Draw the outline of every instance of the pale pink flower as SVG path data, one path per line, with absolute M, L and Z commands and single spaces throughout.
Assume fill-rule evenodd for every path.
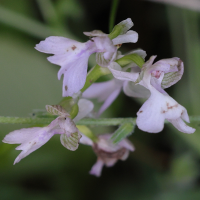
M 92 111 L 93 107 L 93 103 L 87 100 L 81 99 L 78 103 L 79 107 L 85 107 L 81 109 L 77 116 L 74 120 L 70 119 L 68 114 L 61 108 L 63 107 L 57 106 L 57 108 L 58 108 L 56 113 L 53 111 L 55 115 L 61 115 L 51 122 L 48 126 L 44 127 L 23 128 L 23 129 L 13 131 L 6 135 L 4 139 L 3 140 L 4 143 L 15 144 L 22 144 L 15 149 L 17 150 L 22 150 L 22 151 L 17 157 L 14 162 L 14 164 L 18 163 L 20 160 L 27 156 L 31 153 L 39 148 L 47 142 L 48 142 L 51 137 L 56 134 L 61 134 L 60 138 L 62 145 L 68 149 L 73 151 L 77 149 L 79 145 L 79 141 L 81 137 L 81 134 L 74 122 L 86 116 Z M 51 107 L 51 109 L 55 109 L 53 106 L 47 106 L 47 111 L 49 107 Z
M 154 65 L 153 62 L 156 56 L 152 56 L 149 61 L 146 62 L 142 69 L 141 75 L 138 79 L 140 84 L 147 88 L 151 94 L 147 101 L 142 105 L 137 114 L 137 118 L 136 122 L 138 127 L 142 130 L 152 133 L 156 133 L 162 131 L 164 127 L 164 123 L 165 119 L 171 123 L 180 131 L 186 133 L 192 133 L 196 130 L 188 126 L 183 122 L 185 121 L 189 123 L 189 119 L 187 111 L 184 107 L 179 104 L 164 91 L 163 88 L 166 88 L 177 82 L 181 77 L 183 73 L 183 62 L 178 58 L 164 59 L 157 62 Z M 162 85 L 163 79 L 164 81 Z
M 98 177 L 101 176 L 102 169 L 104 165 L 108 167 L 112 167 L 118 160 L 122 160 L 123 161 L 127 159 L 129 154 L 129 151 L 134 151 L 135 149 L 131 142 L 129 140 L 125 139 L 124 139 L 120 142 L 117 144 L 113 144 L 111 140 L 110 139 L 112 135 L 113 134 L 103 134 L 105 135 L 100 135 L 98 136 L 98 140 L 95 142 L 94 142 L 90 139 L 84 135 L 82 137 L 80 140 L 80 143 L 92 146 L 92 147 L 94 151 L 97 156 L 97 161 L 93 166 L 90 171 L 90 174 L 94 175 Z
M 133 31 L 128 31 L 133 25 L 131 19 L 128 19 L 121 22 L 123 25 L 123 30 L 122 35 L 120 35 L 114 39 L 110 40 L 107 34 L 102 33 L 98 34 L 101 31 L 85 32 L 85 34 L 93 38 L 85 43 L 81 43 L 74 40 L 62 37 L 54 36 L 49 37 L 37 44 L 35 48 L 39 51 L 50 54 L 55 54 L 47 58 L 51 63 L 62 66 L 61 67 L 58 74 L 59 81 L 63 73 L 64 76 L 63 81 L 63 87 L 62 89 L 63 93 L 63 97 L 68 96 L 73 96 L 73 94 L 79 92 L 84 85 L 86 80 L 88 61 L 90 55 L 96 52 L 101 52 L 100 56 L 97 55 L 97 63 L 101 66 L 106 66 L 115 59 L 117 53 L 117 49 L 116 45 L 126 42 L 136 42 L 138 37 L 137 33 Z

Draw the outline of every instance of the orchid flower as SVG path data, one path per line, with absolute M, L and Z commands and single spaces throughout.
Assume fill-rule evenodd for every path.
M 134 151 L 135 149 L 131 142 L 129 140 L 125 139 L 124 139 L 120 142 L 117 144 L 113 144 L 111 140 L 110 139 L 112 135 L 113 134 L 103 134 L 105 135 L 100 135 L 98 136 L 98 140 L 95 142 L 94 142 L 90 139 L 84 135 L 83 134 L 81 140 L 80 138 L 80 143 L 92 146 L 92 147 L 94 151 L 97 156 L 97 161 L 93 166 L 89 173 L 98 177 L 101 176 L 101 172 L 104 165 L 106 165 L 108 167 L 112 167 L 118 160 L 122 160 L 123 161 L 127 159 L 129 154 L 129 151 Z
M 144 64 L 140 72 L 136 73 L 124 74 L 126 73 L 119 70 L 120 66 L 118 66 L 116 62 L 111 68 L 116 71 L 115 77 L 121 80 L 126 80 L 135 82 L 134 88 L 128 88 L 131 97 L 131 92 L 133 93 L 138 89 L 136 83 L 140 83 L 140 87 L 144 87 L 150 91 L 150 96 L 140 109 L 137 114 L 137 118 L 136 123 L 141 130 L 146 131 L 152 133 L 156 133 L 162 131 L 164 127 L 164 123 L 165 119 L 171 123 L 180 131 L 186 133 L 192 133 L 196 130 L 190 127 L 185 124 L 183 120 L 189 123 L 189 119 L 187 111 L 184 107 L 179 104 L 165 92 L 163 88 L 167 88 L 179 81 L 181 79 L 184 69 L 183 62 L 178 58 L 164 59 L 157 62 L 154 65 L 153 62 L 156 56 L 152 56 L 149 61 Z M 147 94 L 145 90 L 143 90 L 144 94 Z
M 127 42 L 136 42 L 138 37 L 137 33 L 133 31 L 128 31 L 133 25 L 132 19 L 127 19 L 118 24 L 123 25 L 123 29 L 122 34 L 115 38 L 113 40 L 109 39 L 108 35 L 103 33 L 99 34 L 100 31 L 87 32 L 83 33 L 93 38 L 85 43 L 81 43 L 74 40 L 62 37 L 55 36 L 51 36 L 42 41 L 34 47 L 39 51 L 50 54 L 55 54 L 47 58 L 51 63 L 62 66 L 58 72 L 59 81 L 63 73 L 64 75 L 63 82 L 63 86 L 62 93 L 63 97 L 71 96 L 75 93 L 79 92 L 79 91 L 84 85 L 86 80 L 88 61 L 90 55 L 96 52 L 102 52 L 102 56 L 99 56 L 106 62 L 110 62 L 115 58 L 117 53 L 117 49 L 116 45 Z M 97 59 L 97 63 L 101 66 L 105 66 L 104 64 Z
M 157 62 L 154 65 L 153 62 L 156 56 L 152 56 L 145 64 L 142 69 L 141 77 L 139 77 L 140 82 L 139 83 L 148 89 L 151 93 L 150 97 L 142 106 L 136 115 L 138 116 L 136 121 L 137 125 L 141 130 L 153 133 L 156 133 L 162 131 L 164 127 L 164 120 L 166 119 L 171 123 L 180 131 L 186 133 L 194 133 L 195 129 L 186 125 L 184 122 L 185 121 L 189 123 L 189 117 L 185 108 L 179 104 L 164 91 L 163 88 L 166 88 L 177 82 L 181 77 L 183 73 L 183 62 L 177 57 L 169 59 L 164 59 Z M 161 83 L 166 73 L 166 76 L 164 84 Z
M 140 98 L 149 97 L 149 91 L 145 88 L 143 86 L 139 87 L 138 85 L 134 87 L 134 83 L 123 78 L 121 80 L 121 73 L 125 76 L 135 76 L 135 80 L 138 76 L 140 71 L 141 71 L 139 67 L 135 64 L 133 63 L 127 67 L 132 69 L 131 70 L 131 74 L 130 72 L 126 72 L 127 68 L 123 69 L 116 63 L 113 60 L 108 67 L 114 76 L 113 80 L 98 83 L 94 83 L 81 95 L 85 98 L 92 99 L 96 98 L 100 102 L 104 102 L 97 114 L 97 117 L 99 117 L 113 102 L 118 96 L 120 93 L 122 89 L 126 95 Z M 136 50 L 129 53 L 130 54 L 137 54 L 144 58 L 146 57 L 146 52 L 142 50 Z M 117 58 L 122 57 L 123 57 L 123 55 L 121 55 Z M 117 70 L 115 67 L 117 64 Z M 135 88 L 133 91 L 133 87 Z
M 56 134 L 61 134 L 60 138 L 62 145 L 68 149 L 73 151 L 77 149 L 79 145 L 79 141 L 81 137 L 81 134 L 74 122 L 84 117 L 89 114 L 93 110 L 93 106 L 92 102 L 88 101 L 89 100 L 80 99 L 78 103 L 80 110 L 74 121 L 70 118 L 69 114 L 60 106 L 51 106 L 47 105 L 46 107 L 47 111 L 54 115 L 60 115 L 56 119 L 51 122 L 48 126 L 44 127 L 39 127 L 25 128 L 11 132 L 4 137 L 3 141 L 4 143 L 15 144 L 22 144 L 15 149 L 18 150 L 23 150 L 17 157 L 14 162 L 14 164 L 18 163 L 22 159 L 27 156 L 31 153 L 39 148 L 47 142 L 48 142 L 51 137 Z

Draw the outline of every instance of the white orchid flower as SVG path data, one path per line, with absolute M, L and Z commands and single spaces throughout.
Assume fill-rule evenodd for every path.
M 183 62 L 177 57 L 169 59 L 164 59 L 157 62 L 154 65 L 153 62 L 156 56 L 152 56 L 145 64 L 142 69 L 140 76 L 138 79 L 140 84 L 147 88 L 151 94 L 147 101 L 144 103 L 136 115 L 138 116 L 136 121 L 137 125 L 141 130 L 146 131 L 152 133 L 156 133 L 162 131 L 164 127 L 164 123 L 165 119 L 171 123 L 180 131 L 186 133 L 192 133 L 196 130 L 188 126 L 183 122 L 185 121 L 189 123 L 189 118 L 186 109 L 178 103 L 166 93 L 163 89 L 169 87 L 179 81 L 182 76 L 184 69 Z
M 68 149 L 73 151 L 77 149 L 79 145 L 79 141 L 81 137 L 81 134 L 74 122 L 88 115 L 92 111 L 93 107 L 93 103 L 87 100 L 80 99 L 78 103 L 80 110 L 74 121 L 69 118 L 69 114 L 60 106 L 46 106 L 47 111 L 55 115 L 60 115 L 56 119 L 52 121 L 49 125 L 45 127 L 40 128 L 42 127 L 25 128 L 11 132 L 4 137 L 3 141 L 4 143 L 15 144 L 22 144 L 15 149 L 18 150 L 23 150 L 17 157 L 14 162 L 14 164 L 18 163 L 22 159 L 27 156 L 31 153 L 39 148 L 47 142 L 48 142 L 51 137 L 56 134 L 60 134 L 61 136 L 60 138 L 62 145 Z
M 120 24 L 123 25 L 123 33 L 111 41 L 107 35 L 103 33 L 99 33 L 100 31 L 87 32 L 83 33 L 93 38 L 85 43 L 81 43 L 67 38 L 55 36 L 51 36 L 42 41 L 34 47 L 39 51 L 50 54 L 55 54 L 47 58 L 51 63 L 62 66 L 61 67 L 58 74 L 59 81 L 63 73 L 64 75 L 63 82 L 63 86 L 62 93 L 63 97 L 71 96 L 75 93 L 79 92 L 80 89 L 84 86 L 86 79 L 87 72 L 88 62 L 90 55 L 96 52 L 102 52 L 99 61 L 97 54 L 97 63 L 101 66 L 106 66 L 100 60 L 103 59 L 107 64 L 115 58 L 117 53 L 117 49 L 116 45 L 126 42 L 136 42 L 138 37 L 137 33 L 133 31 L 128 31 L 133 25 L 131 19 L 128 19 L 121 22 Z

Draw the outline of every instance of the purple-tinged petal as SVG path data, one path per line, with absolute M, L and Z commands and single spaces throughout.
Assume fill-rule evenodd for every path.
M 90 32 L 83 32 L 83 34 L 89 37 L 97 37 L 106 36 L 108 35 L 104 33 L 100 30 L 94 30 Z
M 116 83 L 115 79 L 111 79 L 113 80 L 97 83 L 93 83 L 84 93 L 83 91 L 82 97 L 85 98 L 92 98 L 90 99 L 96 98 L 100 101 L 105 101 L 108 97 L 116 88 Z
M 108 158 L 104 160 L 104 162 L 106 166 L 107 167 L 111 167 L 115 165 L 118 159 L 114 158 Z
M 136 81 L 139 75 L 139 73 L 134 73 L 126 72 L 122 71 L 122 70 L 121 66 L 117 63 L 116 62 L 112 62 L 108 67 L 111 72 L 116 79 L 123 80 L 132 81 Z
M 92 39 L 94 40 L 97 50 L 97 52 L 102 52 L 96 54 L 96 60 L 97 64 L 101 66 L 102 67 L 108 67 L 109 64 L 116 58 L 117 54 L 117 47 L 113 45 L 113 43 L 107 36 L 105 37 L 97 37 Z
M 13 131 L 6 135 L 4 139 L 3 140 L 4 143 L 13 144 L 20 144 L 35 137 L 37 135 L 37 131 L 38 131 L 42 128 L 38 127 L 35 127 L 31 128 L 25 128 L 18 130 Z
M 110 96 L 109 96 L 101 107 L 98 113 L 98 116 L 100 116 L 113 102 L 115 100 L 119 94 L 121 90 L 121 88 L 117 89 L 110 94 Z
M 58 117 L 59 121 L 60 122 L 58 122 L 61 129 L 65 130 L 65 135 L 66 133 L 67 137 L 70 137 L 72 133 L 78 132 L 78 130 L 75 124 L 72 120 L 72 119 L 65 117 L 67 118 L 62 117 Z
M 83 57 L 79 59 L 72 63 L 71 64 L 69 68 L 64 72 L 63 87 L 63 94 L 61 94 L 65 97 L 66 96 L 71 96 L 75 93 L 79 92 L 81 90 L 85 83 L 86 79 L 87 73 L 88 57 Z
M 117 36 L 117 37 L 112 40 L 114 45 L 116 45 L 124 43 L 136 43 L 138 40 L 138 33 L 134 31 L 131 30 L 126 33 L 122 35 Z
M 179 117 L 180 118 L 178 118 L 174 120 L 170 120 L 168 119 L 169 122 L 173 124 L 173 126 L 179 130 L 180 131 L 184 133 L 188 133 L 189 134 L 194 133 L 196 129 L 193 128 L 188 126 L 188 125 L 185 124 L 183 120 Z
M 190 123 L 190 120 L 186 109 L 184 107 L 184 109 L 181 115 L 181 118 L 188 123 Z
M 123 85 L 123 90 L 126 95 L 131 97 L 140 98 L 149 98 L 150 96 L 150 91 L 141 85 L 137 84 L 136 84 L 133 82 L 129 81 L 125 81 Z
M 92 102 L 88 100 L 84 99 L 80 99 L 78 103 L 79 109 L 78 115 L 72 120 L 75 122 L 76 122 L 85 117 L 93 110 L 94 106 Z
M 105 37 L 97 37 L 93 38 L 93 40 L 96 46 L 96 50 L 97 48 L 96 52 L 113 52 L 113 53 L 117 51 L 117 47 L 113 45 L 113 43 L 108 36 L 103 36 Z
M 145 102 L 139 110 L 137 114 L 136 125 L 137 123 L 138 128 L 144 131 L 152 133 L 156 133 L 162 131 L 164 127 L 164 123 L 165 117 L 161 110 L 163 102 L 162 103 L 162 99 L 158 98 L 159 97 L 155 98 L 151 95 L 149 99 Z
M 24 142 L 19 146 L 15 149 L 18 150 L 22 150 L 22 151 L 17 157 L 14 162 L 14 164 L 18 163 L 19 161 L 31 153 L 39 148 L 43 145 L 54 135 L 53 132 L 49 131 L 49 128 L 47 127 L 43 127 L 45 128 L 41 128 L 36 132 L 35 137 L 30 139 L 25 142 Z
M 102 176 L 101 175 L 102 170 L 104 163 L 101 159 L 97 159 L 97 161 L 93 166 L 89 173 L 92 175 L 94 175 L 98 177 Z
M 163 90 L 162 86 L 161 88 L 161 83 L 164 76 L 164 72 L 161 72 L 159 76 L 159 78 L 151 77 L 151 81 L 150 82 L 153 87 L 161 93 L 169 95 Z
M 181 117 L 181 115 L 185 112 L 185 108 L 176 102 L 174 99 L 167 95 L 159 92 L 154 88 L 152 87 L 151 91 L 151 95 L 149 99 L 145 102 L 138 112 L 137 114 L 138 116 L 136 122 L 137 125 L 141 130 L 152 133 L 156 133 L 162 131 L 162 130 L 164 126 L 164 120 L 166 119 L 171 122 L 171 120 L 176 120 Z
M 146 55 L 147 57 L 146 51 L 145 51 L 141 49 L 138 49 L 136 50 L 131 51 L 125 55 L 133 54 L 137 54 L 144 59 L 145 59 Z
M 91 146 L 93 146 L 93 141 L 89 138 L 83 134 L 82 135 L 82 136 L 80 140 L 80 143 L 83 144 Z
M 107 67 L 109 66 L 111 62 L 115 60 L 117 55 L 117 50 L 116 52 L 112 52 L 100 53 L 96 53 L 96 61 L 99 66 L 103 67 Z
M 132 143 L 128 140 L 127 139 L 123 139 L 122 141 L 117 144 L 120 145 L 122 147 L 126 148 L 127 150 L 134 151 L 135 149 L 135 148 Z
M 124 154 L 120 159 L 120 160 L 124 161 L 128 158 L 129 154 L 129 153 L 128 149 Z
M 156 57 L 157 56 L 151 56 L 149 60 L 143 65 L 142 70 L 136 81 L 133 81 L 140 84 L 141 85 L 142 85 L 148 89 L 150 82 L 151 78 L 151 74 L 150 70 L 153 63 Z
M 180 64 L 180 59 L 176 57 L 172 58 L 166 59 L 163 59 L 158 61 L 151 66 L 151 70 L 156 70 L 163 71 L 165 73 L 173 72 L 178 71 L 178 67 Z
M 85 44 L 86 43 L 81 43 L 74 40 L 62 37 L 56 36 L 51 36 L 49 37 L 48 37 L 43 41 L 36 45 L 35 49 L 41 52 L 46 53 L 58 55 L 59 54 L 67 54 L 74 53 L 74 49 L 76 53 L 80 49 L 84 48 Z

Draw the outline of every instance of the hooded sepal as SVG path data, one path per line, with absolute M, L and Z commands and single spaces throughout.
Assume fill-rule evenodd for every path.
M 79 132 L 78 130 L 77 132 L 73 133 L 68 137 L 68 135 L 64 134 L 63 133 L 60 137 L 61 144 L 66 148 L 72 151 L 74 151 L 78 148 L 80 139 L 82 136 Z
M 46 105 L 46 108 L 47 112 L 53 115 L 63 116 L 67 115 L 65 116 L 69 116 L 69 115 L 64 108 L 60 105 Z

